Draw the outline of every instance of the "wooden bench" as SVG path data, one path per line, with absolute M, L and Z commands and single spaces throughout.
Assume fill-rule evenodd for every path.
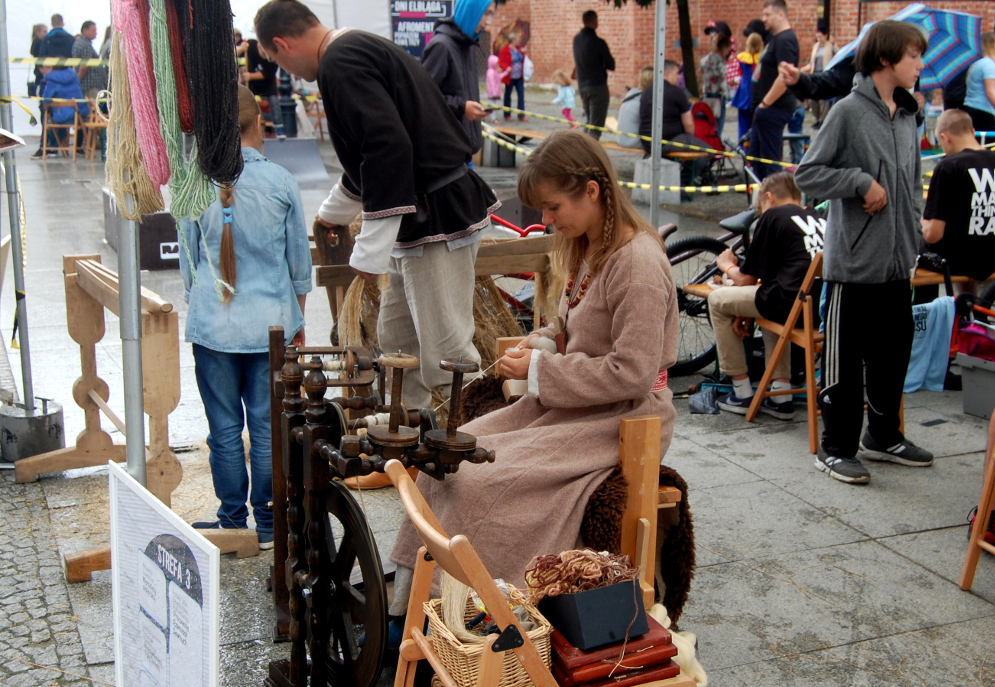
M 920 286 L 939 285 L 944 284 L 944 274 L 920 268 L 916 270 L 911 282 L 912 287 Z M 952 283 L 967 283 L 973 281 L 977 281 L 963 275 L 952 275 L 951 278 Z M 995 274 L 993 274 L 981 281 L 988 281 L 995 280 Z
M 705 157 L 709 157 L 714 154 L 701 151 L 677 151 L 664 154 L 664 157 L 669 158 L 682 163 L 689 163 Z
M 543 234 L 524 238 L 498 239 L 481 241 L 475 263 L 475 276 L 483 276 L 535 273 L 544 271 L 550 263 L 550 256 L 555 240 L 555 235 Z M 331 264 L 327 262 L 316 267 L 315 274 L 315 285 L 329 289 L 329 301 L 336 304 L 333 311 L 333 317 L 337 322 L 344 291 L 356 277 L 356 273 L 347 263 L 349 254 L 345 254 L 343 263 Z M 343 256 L 328 254 L 328 260 L 342 260 Z

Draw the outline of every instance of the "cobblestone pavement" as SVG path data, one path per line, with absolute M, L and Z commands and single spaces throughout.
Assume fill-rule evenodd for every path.
M 53 685 L 79 687 L 92 684 L 72 610 L 44 495 L 39 483 L 19 485 L 14 482 L 13 472 L 0 473 L 0 683 L 6 687 L 37 687 Z

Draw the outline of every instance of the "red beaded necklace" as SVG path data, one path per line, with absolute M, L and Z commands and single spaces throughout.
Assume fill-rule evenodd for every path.
M 565 289 L 565 296 L 568 300 L 568 309 L 572 309 L 578 305 L 586 293 L 590 279 L 590 271 L 585 275 L 575 296 L 571 298 L 576 276 L 576 270 L 570 273 Z

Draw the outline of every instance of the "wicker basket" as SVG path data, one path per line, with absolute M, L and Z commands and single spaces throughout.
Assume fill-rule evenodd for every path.
M 453 680 L 460 687 L 473 687 L 476 683 L 484 644 L 463 644 L 442 621 L 442 599 L 435 599 L 423 604 L 429 622 L 430 636 L 435 652 Z M 527 633 L 547 666 L 551 666 L 551 651 L 550 638 L 552 626 L 533 605 L 524 604 L 537 627 Z M 499 687 L 529 687 L 533 684 L 525 669 L 513 651 L 506 651 Z M 465 623 L 471 621 L 479 612 L 468 597 L 464 618 Z

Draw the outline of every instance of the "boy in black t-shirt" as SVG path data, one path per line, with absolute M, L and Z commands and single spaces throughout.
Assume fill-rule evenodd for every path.
M 743 264 L 739 267 L 737 256 L 730 250 L 723 251 L 715 263 L 736 286 L 717 287 L 708 297 L 708 307 L 717 344 L 720 370 L 732 378 L 734 391 L 718 399 L 719 408 L 745 416 L 754 394 L 750 381 L 742 339 L 748 334 L 751 318 L 759 316 L 782 323 L 786 320 L 797 293 L 815 255 L 822 250 L 825 220 L 801 205 L 801 195 L 789 172 L 780 172 L 767 177 L 762 184 L 757 207 L 762 214 Z M 793 400 L 790 393 L 766 398 L 760 406 L 761 412 L 786 420 L 793 418 Z M 790 390 L 790 357 L 784 354 L 778 362 L 771 391 Z M 767 330 L 763 330 L 767 363 L 779 338 Z
M 995 153 L 982 147 L 976 140 L 970 116 L 961 110 L 945 110 L 936 123 L 936 136 L 946 156 L 935 166 L 922 219 L 923 235 L 931 250 L 947 260 L 952 275 L 968 275 L 972 280 L 985 281 L 995 270 Z
M 772 36 L 754 73 L 751 94 L 752 104 L 755 110 L 750 139 L 750 154 L 755 157 L 780 161 L 782 157 L 783 131 L 797 108 L 798 102 L 783 80 L 778 79 L 778 65 L 783 62 L 797 67 L 799 60 L 799 46 L 797 38 L 789 23 L 787 6 L 784 0 L 764 0 L 762 13 L 764 24 Z M 753 161 L 754 171 L 761 180 L 771 173 L 778 171 L 778 166 Z

